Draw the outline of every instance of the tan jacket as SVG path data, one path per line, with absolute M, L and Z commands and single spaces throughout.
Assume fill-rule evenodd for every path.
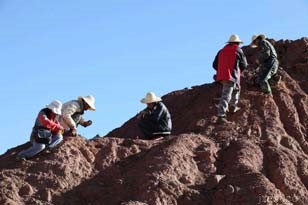
M 82 117 L 84 111 L 82 102 L 78 100 L 73 100 L 63 104 L 62 109 L 62 114 L 59 121 L 60 121 L 61 127 L 62 125 L 65 130 L 73 129 L 76 129 L 78 124 L 80 124 L 85 121 L 84 120 Z

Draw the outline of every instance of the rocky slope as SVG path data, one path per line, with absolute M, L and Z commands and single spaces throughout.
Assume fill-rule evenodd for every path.
M 217 84 L 208 84 L 170 93 L 163 98 L 169 108 L 173 117 L 174 129 L 173 135 L 163 140 L 146 141 L 138 138 L 140 134 L 136 128 L 136 117 L 130 120 L 121 127 L 109 133 L 107 137 L 88 140 L 81 138 L 66 138 L 63 144 L 51 153 L 42 153 L 36 158 L 26 161 L 15 161 L 15 154 L 30 145 L 26 144 L 9 150 L 0 157 L 0 204 L 45 204 L 81 205 L 115 204 L 130 205 L 147 204 L 154 205 L 165 204 L 174 204 L 186 205 L 193 204 L 232 205 L 267 205 L 271 204 L 282 205 L 308 205 L 308 199 L 308 83 L 308 37 L 293 41 L 273 41 L 279 54 L 282 68 L 279 72 L 283 79 L 273 89 L 273 97 L 262 95 L 251 83 L 255 57 L 253 48 L 244 48 L 251 64 L 251 70 L 243 73 L 242 92 L 240 103 L 241 110 L 230 117 L 231 123 L 224 125 L 215 124 L 216 105 L 221 87 Z

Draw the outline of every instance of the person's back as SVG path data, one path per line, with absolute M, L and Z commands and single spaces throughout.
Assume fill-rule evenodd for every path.
M 222 94 L 218 107 L 218 118 L 217 122 L 228 122 L 226 118 L 227 110 L 228 110 L 232 113 L 236 112 L 240 109 L 237 105 L 239 100 L 240 90 L 240 83 L 241 71 L 247 68 L 247 61 L 245 56 L 242 50 L 239 46 L 242 42 L 237 35 L 231 35 L 227 45 L 217 53 L 213 63 L 213 67 L 217 72 L 215 80 L 218 82 L 222 83 L 223 87 Z M 229 102 L 230 104 L 230 110 L 229 107 Z
M 62 114 L 60 122 L 62 126 L 63 126 L 65 130 L 69 129 L 72 127 L 77 126 L 75 125 L 79 120 L 73 118 L 73 116 L 78 113 L 80 118 L 82 114 L 84 114 L 82 103 L 77 100 L 72 100 L 63 104 L 62 109 Z
M 168 109 L 167 108 L 164 103 L 160 102 L 159 101 L 153 109 L 154 110 L 153 114 L 154 118 L 156 118 L 158 126 L 159 126 L 160 130 L 157 131 L 161 132 L 171 132 L 172 128 L 172 125 L 171 116 Z
M 240 82 L 240 78 L 241 72 L 243 69 L 247 68 L 247 61 L 245 56 L 242 50 L 239 46 L 238 43 L 228 43 L 224 48 L 219 51 L 213 63 L 213 68 L 218 71 L 217 72 L 216 80 L 219 81 L 231 81 L 235 83 L 239 83 Z
M 265 39 L 261 39 L 259 44 L 260 48 L 259 60 L 261 64 L 262 63 L 268 61 L 266 60 L 277 59 L 277 53 L 274 47 L 269 41 Z

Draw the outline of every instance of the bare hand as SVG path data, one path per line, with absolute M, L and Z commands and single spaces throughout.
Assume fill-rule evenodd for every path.
M 88 126 L 92 125 L 92 121 L 90 120 L 89 120 L 84 123 L 84 127 L 88 127 Z

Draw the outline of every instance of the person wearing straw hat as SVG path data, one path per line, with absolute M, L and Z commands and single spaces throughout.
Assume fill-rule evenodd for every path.
M 27 159 L 32 157 L 36 155 L 42 151 L 46 148 L 52 149 L 58 145 L 63 139 L 62 132 L 63 134 L 63 128 L 57 120 L 57 117 L 61 115 L 62 102 L 55 100 L 40 111 L 36 119 L 34 127 L 33 127 L 30 139 L 32 146 L 28 149 L 21 152 L 16 157 L 22 159 Z
M 172 126 L 171 116 L 167 108 L 162 101 L 162 99 L 154 94 L 153 92 L 148 92 L 145 98 L 141 99 L 141 103 L 147 104 L 147 108 L 140 113 L 139 112 L 138 119 L 139 119 L 138 126 L 140 130 L 144 136 L 145 139 L 150 139 L 148 140 L 155 139 L 161 137 L 167 136 L 171 134 Z
M 258 87 L 265 93 L 271 95 L 272 91 L 270 85 L 268 81 L 276 75 L 279 65 L 279 63 L 277 57 L 277 53 L 275 49 L 271 43 L 267 40 L 266 41 L 266 37 L 263 33 L 258 35 L 253 35 L 252 38 L 251 47 L 255 48 L 258 47 L 258 51 L 259 53 L 258 57 L 257 62 L 259 65 L 259 71 L 256 83 L 257 83 Z M 280 77 L 279 76 L 273 80 L 278 81 L 279 81 Z
M 217 123 L 225 123 L 229 121 L 226 118 L 226 114 L 228 109 L 232 114 L 236 112 L 240 109 L 237 105 L 239 100 L 240 92 L 240 80 L 241 72 L 248 67 L 246 57 L 243 52 L 239 45 L 244 42 L 240 39 L 238 35 L 231 35 L 231 36 L 226 46 L 220 50 L 217 54 L 213 63 L 213 68 L 217 71 L 216 75 L 215 80 L 223 85 L 222 96 L 221 96 L 218 108 L 218 118 Z
M 94 103 L 95 105 L 95 99 L 94 97 L 90 95 L 91 96 L 86 96 L 80 97 L 79 96 L 77 100 L 72 100 L 68 102 L 63 104 L 62 110 L 62 114 L 60 118 L 60 123 L 64 128 L 65 129 L 64 136 L 76 136 L 78 135 L 77 130 L 77 126 L 80 125 L 84 127 L 89 127 L 92 123 L 91 119 L 87 121 L 83 119 L 83 115 L 86 110 L 90 110 L 95 111 L 96 109 Z

